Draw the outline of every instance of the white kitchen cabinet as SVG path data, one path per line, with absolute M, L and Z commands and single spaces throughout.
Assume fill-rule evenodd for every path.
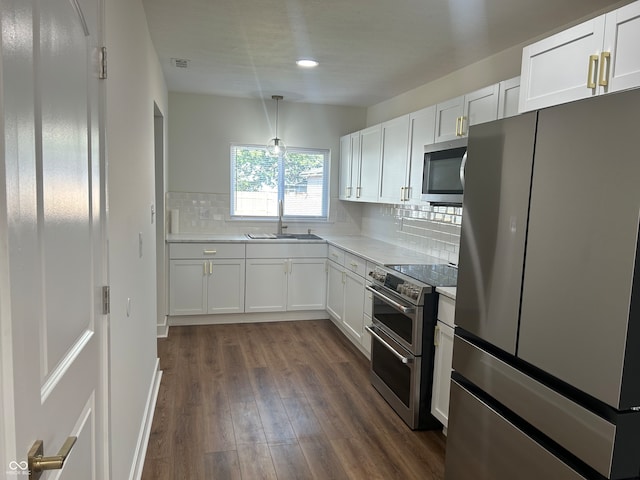
M 287 311 L 302 310 L 324 310 L 326 306 L 326 288 L 327 262 L 326 258 L 295 258 L 289 260 L 289 272 L 287 282 Z
M 345 328 L 357 344 L 361 344 L 362 341 L 364 316 L 365 281 L 363 277 L 346 269 L 345 276 L 344 292 L 345 300 L 343 323 Z
M 245 304 L 246 313 L 259 312 L 271 312 L 301 310 L 325 310 L 327 244 L 281 243 L 271 244 L 251 244 L 247 246 Z
M 460 121 L 464 111 L 464 96 L 460 96 L 436 105 L 435 143 L 453 140 L 460 137 Z
M 364 299 L 363 312 L 363 326 L 367 326 L 372 324 L 372 312 L 373 296 L 370 291 L 366 290 L 366 286 L 370 286 L 371 282 L 367 280 L 365 283 Z M 361 344 L 367 354 L 370 355 L 371 349 L 371 335 L 367 330 L 363 328 L 361 340 Z
M 360 164 L 360 132 L 355 132 L 341 137 L 340 167 L 339 198 L 343 200 L 355 200 L 356 194 L 356 188 L 359 180 Z
M 405 194 L 408 154 L 410 117 L 408 114 L 386 122 L 382 123 L 382 167 L 379 198 L 381 202 L 388 203 L 400 203 L 405 201 L 407 195 Z
M 516 77 L 511 79 L 500 82 L 499 87 L 498 114 L 498 119 L 510 117 L 518 114 L 520 90 L 520 77 Z
M 523 49 L 519 111 L 523 112 L 597 95 L 597 81 L 599 55 L 603 44 L 605 16 L 603 15 L 561 32 L 528 46 Z
M 355 190 L 356 201 L 376 202 L 378 199 L 380 184 L 381 151 L 382 131 L 382 126 L 379 124 L 360 131 L 360 156 L 358 181 Z
M 469 126 L 496 120 L 498 115 L 499 84 L 494 84 L 437 105 L 436 112 L 435 142 L 444 142 L 468 136 Z
M 170 261 L 169 315 L 190 315 L 205 314 L 207 311 L 207 299 L 208 261 L 193 259 L 179 259 Z
M 336 322 L 341 325 L 344 314 L 344 307 L 345 299 L 344 295 L 345 271 L 342 265 L 331 260 L 328 262 L 327 275 L 327 290 L 326 308 L 331 317 Z
M 443 425 L 446 429 L 448 422 L 449 400 L 452 366 L 454 331 L 454 323 L 455 302 L 450 298 L 440 295 L 438 305 L 438 320 L 434 335 L 435 352 L 434 361 L 434 376 L 432 390 L 432 395 L 431 412 Z
M 532 110 L 602 94 L 640 86 L 640 56 L 637 49 L 640 44 L 640 2 L 635 2 L 549 37 L 524 48 L 523 53 L 521 77 L 520 112 Z
M 599 83 L 605 94 L 626 89 L 640 87 L 640 56 L 639 52 L 640 40 L 640 2 L 637 1 L 605 15 L 605 29 L 603 51 L 605 55 L 601 54 L 601 63 L 599 73 Z
M 431 106 L 412 113 L 409 117 L 410 121 L 409 132 L 410 138 L 409 143 L 410 147 L 409 156 L 408 180 L 405 191 L 406 197 L 411 203 L 416 204 L 421 203 L 424 159 L 424 147 L 434 143 L 435 133 L 436 106 Z
M 351 186 L 351 156 L 352 152 L 351 145 L 351 134 L 340 137 L 340 158 L 339 181 L 339 197 L 341 200 L 345 200 L 349 198 L 350 192 L 349 190 Z
M 286 259 L 278 258 L 254 258 L 246 260 L 246 265 L 245 310 L 247 313 L 258 312 L 272 312 L 285 311 L 287 303 L 287 282 L 288 264 Z
M 169 315 L 199 315 L 209 313 L 244 313 L 245 261 L 245 246 L 241 244 L 210 244 L 190 243 L 188 244 L 171 244 L 169 250 L 170 257 L 169 296 Z

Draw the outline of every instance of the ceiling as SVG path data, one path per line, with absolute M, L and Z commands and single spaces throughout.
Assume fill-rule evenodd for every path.
M 283 95 L 286 101 L 333 105 L 370 106 L 427 83 L 491 55 L 604 9 L 612 9 L 621 0 L 143 0 L 152 40 L 160 59 L 169 91 L 201 93 L 235 97 L 270 98 L 274 94 Z M 296 66 L 295 59 L 309 57 L 321 62 L 314 70 Z M 171 61 L 176 58 L 188 60 L 186 68 L 178 68 Z

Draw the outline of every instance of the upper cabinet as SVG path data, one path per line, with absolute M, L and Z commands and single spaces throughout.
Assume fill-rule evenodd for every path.
M 340 137 L 340 161 L 339 184 L 339 199 L 344 200 L 349 199 L 350 195 L 351 179 L 351 134 Z
M 410 118 L 408 114 L 386 122 L 382 123 L 382 167 L 380 193 L 379 200 L 385 203 L 400 203 L 406 200 L 406 177 L 408 157 L 409 133 Z
M 466 95 L 449 100 L 436 106 L 436 120 L 435 143 L 444 142 L 468 136 L 468 130 L 471 125 L 497 120 L 499 92 L 499 83 L 475 91 Z
M 409 132 L 410 137 L 409 142 L 410 149 L 409 153 L 408 180 L 406 193 L 408 201 L 415 204 L 421 202 L 424 159 L 424 147 L 434 143 L 435 133 L 435 122 L 436 106 L 431 106 L 410 114 L 409 119 L 410 119 Z
M 520 77 L 516 77 L 511 79 L 500 82 L 499 87 L 498 115 L 498 119 L 510 117 L 518 114 L 520 90 Z
M 640 57 L 637 52 L 640 41 L 640 2 L 636 2 L 576 26 L 526 47 L 523 51 L 519 111 L 523 112 L 597 95 L 640 86 Z
M 360 134 L 360 168 L 358 180 L 356 187 L 356 200 L 368 202 L 377 202 L 379 193 L 381 157 L 382 127 L 378 124 L 361 131 Z

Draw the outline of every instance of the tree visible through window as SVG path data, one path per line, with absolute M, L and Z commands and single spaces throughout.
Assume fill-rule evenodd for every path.
M 237 217 L 278 217 L 278 200 L 284 200 L 284 216 L 305 219 L 326 219 L 328 210 L 328 172 L 329 150 L 319 150 L 288 147 L 287 156 L 271 157 L 263 146 L 245 145 L 231 145 L 231 215 Z

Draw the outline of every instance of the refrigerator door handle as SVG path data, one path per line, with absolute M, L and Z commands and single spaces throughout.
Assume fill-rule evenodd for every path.
M 467 154 L 466 150 L 461 160 L 460 173 L 460 179 L 462 187 L 464 188 L 465 184 L 465 171 L 467 159 Z

